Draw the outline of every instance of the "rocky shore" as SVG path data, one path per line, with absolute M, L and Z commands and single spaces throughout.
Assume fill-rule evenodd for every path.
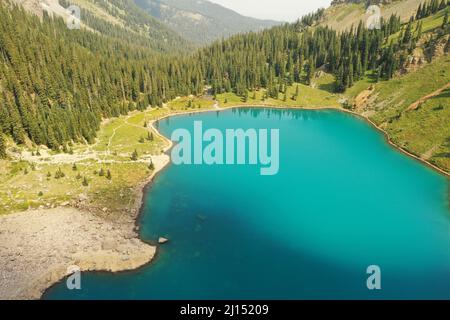
M 114 223 L 95 216 L 90 213 L 71 208 L 56 208 L 54 209 L 29 211 L 0 217 L 0 299 L 39 299 L 47 288 L 66 276 L 69 267 L 75 265 L 79 267 L 81 271 L 108 271 L 115 272 L 135 269 L 151 261 L 155 254 L 156 248 L 141 241 L 134 230 L 134 219 L 127 223 Z
M 136 221 L 143 199 L 144 189 L 163 168 L 167 166 L 170 160 L 169 156 L 163 154 L 151 157 L 155 168 L 153 174 L 136 186 L 136 200 L 130 211 L 125 213 L 115 220 L 97 216 L 87 208 L 69 203 L 67 207 L 45 208 L 0 216 L 0 300 L 33 299 L 40 299 L 45 290 L 68 275 L 68 270 L 73 266 L 77 266 L 82 271 L 101 271 L 118 272 L 136 269 L 152 261 L 156 252 L 156 247 L 147 244 L 140 240 L 136 228 Z M 165 150 L 171 147 L 169 141 Z

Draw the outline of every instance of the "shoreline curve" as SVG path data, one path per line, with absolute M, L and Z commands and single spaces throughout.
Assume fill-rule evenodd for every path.
M 388 133 L 369 118 L 353 111 L 335 107 L 312 107 L 290 106 L 258 105 L 236 105 L 225 107 L 220 107 L 216 109 L 200 110 L 195 110 L 176 112 L 162 116 L 154 120 L 149 123 L 150 127 L 167 145 L 163 149 L 163 154 L 165 154 L 173 148 L 174 144 L 169 138 L 164 135 L 155 127 L 155 123 L 165 119 L 177 116 L 184 116 L 194 114 L 218 112 L 241 108 L 259 108 L 266 109 L 299 110 L 320 111 L 331 110 L 343 112 L 357 117 L 368 122 L 371 126 L 383 134 L 385 141 L 392 147 L 407 156 L 423 164 L 448 178 L 450 177 L 450 173 L 440 168 L 428 161 L 423 159 L 396 145 L 390 138 Z M 139 231 L 139 222 L 142 215 L 145 203 L 144 195 L 152 186 L 153 181 L 157 178 L 158 175 L 170 165 L 170 156 L 167 155 L 168 161 L 160 168 L 154 171 L 152 175 L 144 182 L 140 184 L 138 195 L 137 215 L 135 219 L 135 230 Z M 140 241 L 148 244 L 156 245 L 156 248 L 155 253 L 151 260 L 138 267 L 131 270 L 113 271 L 114 272 L 106 271 L 107 273 L 119 274 L 125 272 L 135 272 L 154 263 L 158 256 L 158 245 L 147 242 L 139 237 Z M 45 292 L 58 283 L 63 281 L 64 277 L 46 289 Z M 105 273 L 105 271 L 99 270 L 91 272 Z
M 130 241 L 130 248 L 142 250 L 142 252 L 131 259 L 125 259 L 112 255 L 107 255 L 101 250 L 84 258 L 80 254 L 78 264 L 83 272 L 106 272 L 115 274 L 134 271 L 147 266 L 154 262 L 158 255 L 158 244 L 143 241 L 138 233 L 140 218 L 143 213 L 145 201 L 145 194 L 159 174 L 170 164 L 170 157 L 167 153 L 173 146 L 173 142 L 155 127 L 155 123 L 170 117 L 210 112 L 218 112 L 240 108 L 254 108 L 296 110 L 309 110 L 313 111 L 326 110 L 334 110 L 353 115 L 368 122 L 374 128 L 381 132 L 389 145 L 407 156 L 418 161 L 439 173 L 449 178 L 450 173 L 426 160 L 421 158 L 402 148 L 394 143 L 387 132 L 368 117 L 346 109 L 335 107 L 318 107 L 282 106 L 257 104 L 253 105 L 236 105 L 204 110 L 194 110 L 174 112 L 160 117 L 150 122 L 150 129 L 167 144 L 163 149 L 163 153 L 158 156 L 158 160 L 153 173 L 146 179 L 136 186 L 136 213 L 131 220 L 129 226 L 127 222 L 122 222 L 118 236 Z M 60 266 L 49 270 L 32 281 L 33 285 L 23 290 L 18 290 L 6 296 L 0 291 L 0 297 L 7 299 L 41 299 L 47 291 L 67 277 L 66 268 Z M 59 211 L 70 210 L 70 215 L 77 214 L 85 217 L 89 214 L 74 208 L 59 207 L 48 210 L 32 210 L 19 213 L 14 213 L 0 218 L 15 217 L 22 215 L 39 214 L 43 216 Z M 97 226 L 106 226 L 106 229 L 117 228 L 117 226 L 112 226 L 106 221 L 97 221 Z M 126 235 L 123 231 L 132 228 L 131 234 Z M 93 217 L 89 217 L 86 228 L 91 224 Z M 100 243 L 91 243 L 90 246 L 98 245 Z

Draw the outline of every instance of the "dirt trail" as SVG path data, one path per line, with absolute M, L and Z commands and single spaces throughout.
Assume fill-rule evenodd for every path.
M 218 110 L 222 110 L 222 108 L 220 106 L 218 101 L 216 100 L 215 99 L 215 104 L 213 106 L 214 109 Z
M 421 98 L 412 104 L 407 108 L 407 111 L 416 110 L 421 104 L 434 97 L 439 95 L 444 91 L 449 88 L 450 88 L 450 83 L 447 83 L 446 85 L 432 93 L 428 95 Z
M 111 149 L 112 144 L 118 130 L 122 128 L 126 125 L 146 130 L 155 134 L 158 132 L 151 125 L 149 128 L 145 128 L 127 121 L 133 116 L 129 114 L 123 121 L 123 123 L 113 129 L 111 136 L 108 138 L 108 142 L 105 151 L 98 151 L 94 150 L 99 143 L 98 138 L 94 145 L 89 145 L 87 150 L 83 152 L 75 152 L 74 154 L 62 153 L 54 155 L 51 155 L 49 151 L 45 149 L 41 150 L 42 155 L 38 157 L 37 156 L 33 156 L 31 151 L 27 151 L 23 152 L 19 155 L 12 155 L 18 161 L 26 161 L 38 164 L 52 164 L 56 165 L 61 164 L 66 164 L 77 163 L 88 160 L 92 160 L 101 163 L 122 163 L 120 164 L 129 163 L 139 163 L 137 162 L 147 163 L 151 159 L 159 157 L 155 155 L 147 156 L 142 156 L 138 161 L 124 161 L 108 159 L 112 154 Z M 127 154 L 119 154 L 117 155 L 127 157 Z
M 123 127 L 124 124 L 121 125 L 113 129 L 113 132 L 108 141 L 107 150 L 105 154 L 104 160 L 105 158 L 106 160 L 106 156 L 110 155 L 111 153 L 110 149 L 112 141 L 116 134 L 116 131 L 122 127 Z

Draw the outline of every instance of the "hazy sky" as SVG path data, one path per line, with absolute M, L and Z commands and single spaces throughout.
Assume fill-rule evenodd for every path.
M 217 3 L 234 10 L 244 15 L 262 19 L 270 19 L 284 21 L 294 21 L 303 15 L 312 12 L 319 8 L 329 6 L 332 0 L 209 0 L 216 3 Z

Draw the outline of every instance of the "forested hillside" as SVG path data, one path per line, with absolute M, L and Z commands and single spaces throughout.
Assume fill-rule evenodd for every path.
M 380 30 L 367 30 L 362 22 L 356 28 L 340 33 L 325 27 L 307 28 L 312 24 L 311 19 L 320 19 L 322 11 L 315 15 L 311 15 L 297 23 L 273 28 L 264 32 L 239 35 L 215 44 L 201 52 L 199 60 L 209 62 L 203 65 L 207 82 L 212 84 L 215 92 L 235 90 L 239 95 L 244 95 L 246 90 L 261 87 L 267 87 L 270 96 L 284 91 L 284 85 L 301 81 L 304 74 L 306 83 L 310 83 L 318 67 L 336 76 L 335 90 L 341 92 L 366 75 L 368 71 L 379 80 L 392 78 L 397 71 L 401 69 L 424 32 L 422 22 L 414 25 L 415 17 L 411 17 L 410 22 L 403 26 L 397 16 L 393 15 L 387 21 L 382 20 Z M 418 19 L 422 19 L 439 11 L 444 12 L 449 5 L 445 0 L 440 2 L 433 0 L 425 9 Z M 448 35 L 448 22 L 445 22 L 440 31 L 441 35 Z M 436 38 L 426 40 L 424 46 L 432 45 Z
M 180 34 L 185 38 L 197 44 L 206 44 L 218 39 L 230 36 L 234 34 L 252 31 L 258 31 L 281 23 L 275 21 L 261 20 L 243 16 L 231 10 L 211 2 L 202 0 L 133 0 L 140 6 L 154 17 L 162 21 Z
M 111 38 L 120 40 L 132 45 L 139 45 L 156 52 L 175 53 L 181 53 L 186 52 L 193 47 L 190 43 L 164 24 L 146 13 L 137 6 L 133 0 L 26 0 L 12 0 L 13 3 L 20 5 L 28 11 L 41 17 L 45 14 L 48 15 L 58 16 L 67 19 L 69 14 L 64 10 L 73 4 L 81 8 L 81 26 L 83 29 L 98 33 Z
M 72 140 L 77 141 L 85 139 L 92 143 L 102 117 L 118 116 L 136 108 L 146 108 L 149 104 L 157 106 L 179 94 L 197 93 L 202 91 L 201 69 L 189 59 L 179 60 L 174 57 L 165 57 L 143 47 L 130 46 L 128 42 L 117 39 L 111 39 L 85 30 L 69 30 L 62 19 L 52 19 L 45 15 L 42 23 L 37 16 L 31 15 L 17 7 L 9 9 L 1 4 L 0 12 L 0 126 L 3 132 L 12 136 L 17 143 L 24 143 L 29 139 L 36 144 L 44 144 L 54 149 Z
M 320 12 L 296 23 L 273 28 L 263 32 L 238 35 L 186 56 L 176 57 L 153 54 L 139 46 L 129 46 L 127 42 L 118 38 L 113 39 L 82 30 L 68 30 L 61 19 L 44 18 L 44 22 L 16 8 L 11 10 L 1 5 L 0 15 L 0 127 L 18 143 L 31 142 L 37 144 L 45 144 L 54 149 L 59 148 L 72 140 L 92 142 L 102 118 L 124 114 L 133 109 L 146 109 L 149 105 L 159 106 L 177 96 L 202 93 L 205 85 L 211 85 L 214 94 L 233 92 L 245 99 L 249 91 L 265 88 L 267 97 L 275 97 L 286 92 L 287 86 L 295 82 L 311 84 L 317 69 L 334 75 L 336 79 L 333 90 L 341 93 L 359 80 L 369 76 L 377 81 L 390 79 L 403 69 L 419 40 L 422 46 L 431 48 L 445 39 L 444 50 L 448 52 L 449 46 L 448 3 L 434 0 L 425 9 L 421 8 L 408 24 L 402 25 L 398 16 L 392 16 L 382 23 L 381 30 L 367 30 L 362 23 L 347 32 L 339 33 L 326 27 L 310 28 L 311 20 L 320 18 Z M 422 34 L 427 26 L 415 19 L 422 19 L 439 13 L 440 25 L 433 27 L 437 34 L 423 39 Z

